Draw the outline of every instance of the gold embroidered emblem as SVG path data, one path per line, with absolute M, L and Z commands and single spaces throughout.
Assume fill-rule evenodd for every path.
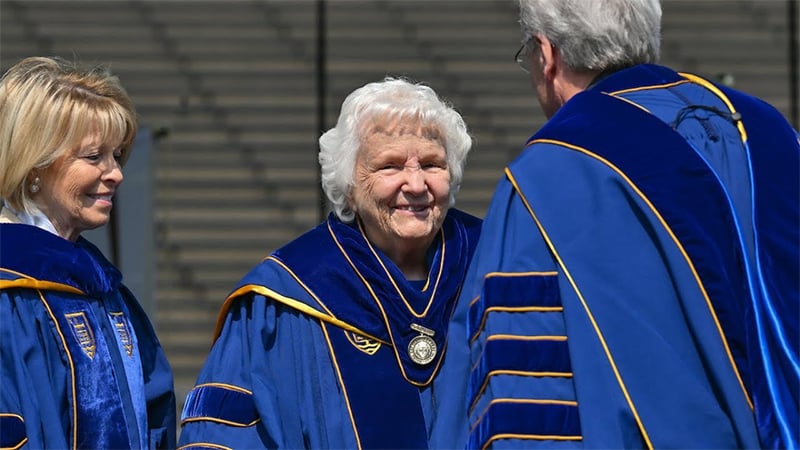
M 112 312 L 109 314 L 115 329 L 119 337 L 119 341 L 128 356 L 132 358 L 133 352 L 133 344 L 130 330 L 129 323 L 123 312 Z
M 82 311 L 80 312 L 65 314 L 65 317 L 70 325 L 73 335 L 79 344 L 84 353 L 92 360 L 96 351 L 96 343 L 93 331 L 85 314 L 86 313 Z
M 345 331 L 345 335 L 350 343 L 359 350 L 369 355 L 374 355 L 380 348 L 382 343 L 370 339 L 352 332 Z

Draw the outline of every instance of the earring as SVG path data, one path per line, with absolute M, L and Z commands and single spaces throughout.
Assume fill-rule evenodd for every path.
M 41 180 L 38 176 L 36 177 L 35 177 L 29 189 L 31 193 L 35 194 L 39 192 L 40 188 L 39 184 Z

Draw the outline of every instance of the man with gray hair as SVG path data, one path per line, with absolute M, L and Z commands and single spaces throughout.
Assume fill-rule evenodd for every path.
M 798 444 L 798 274 L 800 149 L 797 134 L 777 110 L 760 100 L 696 76 L 658 66 L 661 12 L 659 0 L 519 0 L 522 45 L 515 59 L 527 73 L 548 121 L 504 172 L 485 218 L 482 234 L 452 321 L 442 377 L 459 381 L 438 394 L 453 403 L 443 406 L 433 433 L 449 431 L 470 448 L 796 448 Z

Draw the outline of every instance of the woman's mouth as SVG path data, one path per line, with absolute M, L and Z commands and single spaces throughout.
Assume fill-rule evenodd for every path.
M 403 211 L 418 212 L 422 212 L 428 209 L 428 205 L 405 205 L 401 206 L 396 206 L 395 209 Z
M 95 200 L 103 203 L 112 204 L 113 195 L 115 195 L 112 193 L 110 194 L 92 194 L 88 195 Z

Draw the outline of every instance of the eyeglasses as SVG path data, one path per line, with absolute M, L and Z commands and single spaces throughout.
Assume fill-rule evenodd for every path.
M 531 45 L 535 38 L 531 37 L 524 42 L 516 53 L 514 59 L 521 69 L 526 73 L 530 73 L 531 67 L 529 51 L 530 50 L 529 46 Z

